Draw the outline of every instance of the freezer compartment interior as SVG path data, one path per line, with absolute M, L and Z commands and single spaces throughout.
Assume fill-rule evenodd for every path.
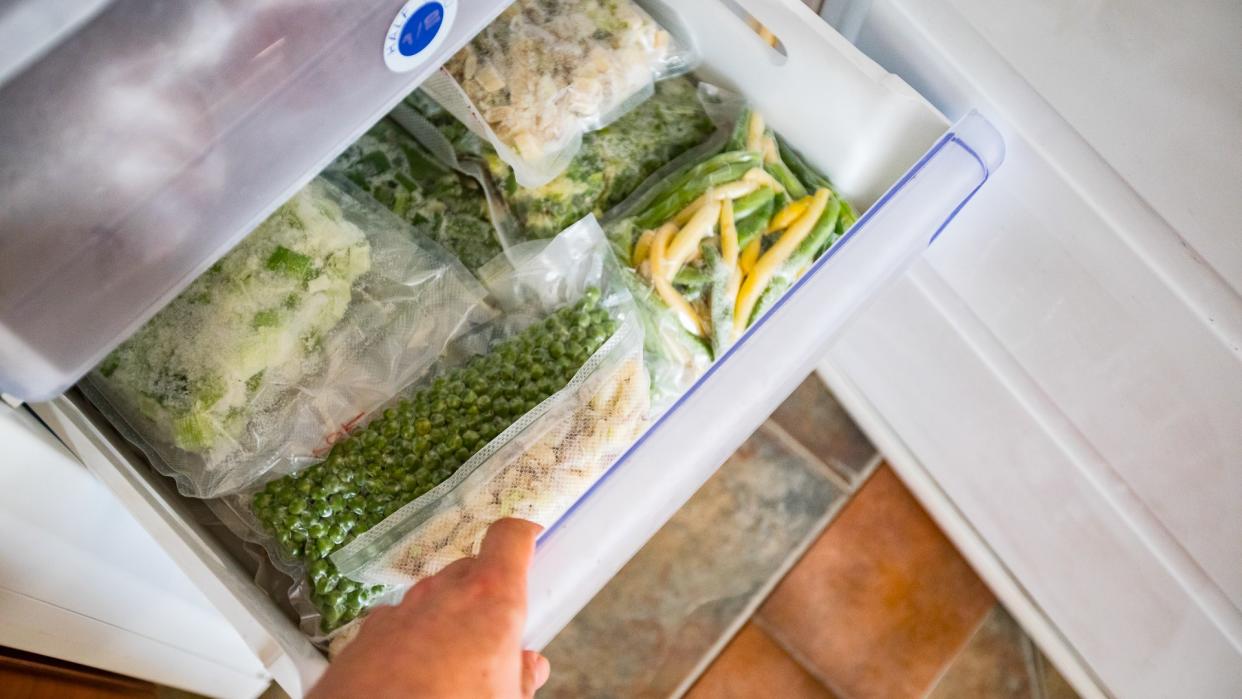
M 542 538 L 533 571 L 527 640 L 533 647 L 544 644 L 690 495 L 810 369 L 832 335 L 871 294 L 925 248 L 1003 158 L 1003 146 L 986 121 L 973 116 L 945 134 L 946 121 L 904 83 L 880 69 L 795 0 L 761 1 L 688 0 L 676 4 L 681 22 L 692 28 L 712 27 L 695 33 L 704 60 L 699 77 L 739 90 L 792 145 L 832 178 L 845 196 L 868 210 L 845 239 L 832 248 L 768 315 L 759 321 L 609 472 L 606 477 Z M 297 629 L 278 584 L 262 592 L 248 580 L 259 568 L 223 529 L 196 523 L 204 513 L 181 497 L 76 392 L 35 407 L 87 464 L 97 471 L 161 543 L 180 552 L 182 566 L 218 590 L 213 600 L 236 623 L 251 630 L 248 639 L 271 667 L 283 666 L 293 685 L 315 676 L 323 664 Z M 730 6 L 738 7 L 770 29 L 781 43 L 781 53 L 765 43 Z

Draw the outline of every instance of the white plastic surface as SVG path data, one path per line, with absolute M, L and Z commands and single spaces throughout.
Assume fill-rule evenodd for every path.
M 977 106 L 999 127 L 1010 147 L 1006 165 L 929 254 L 853 323 L 830 352 L 828 370 L 850 408 L 873 419 L 877 443 L 899 443 L 913 458 L 897 469 L 923 475 L 950 499 L 1061 638 L 1046 646 L 1060 665 L 1073 648 L 1106 693 L 1116 696 L 1242 696 L 1242 511 L 1236 506 L 1242 494 L 1242 289 L 1236 231 L 1227 222 L 1242 216 L 1242 200 L 1227 194 L 1242 157 L 1237 108 L 1242 98 L 1242 64 L 1233 59 L 1242 7 L 1232 2 L 1173 7 L 1158 2 L 1106 3 L 1085 13 L 1072 2 L 875 0 L 858 36 L 859 46 L 907 79 L 949 114 Z M 1046 51 L 1054 34 L 1059 50 Z
M 839 326 L 883 284 L 917 257 L 1003 160 L 1004 144 L 984 119 L 971 115 L 942 136 L 893 188 L 878 198 L 846 237 L 812 268 L 770 315 L 761 320 L 635 445 L 570 513 L 542 536 L 530 580 L 526 642 L 534 648 L 544 646 L 773 410 L 820 358 L 823 349 Z M 887 171 L 896 170 L 921 131 L 941 118 L 921 100 L 909 100 L 907 89 L 864 61 L 798 3 L 742 2 L 742 6 L 777 34 L 791 57 L 787 64 L 765 60 L 766 46 L 745 36 L 748 31 L 732 14 L 716 19 L 720 5 L 713 0 L 679 4 L 679 9 L 716 28 L 701 43 L 709 74 L 718 75 L 760 105 L 771 124 L 816 164 L 847 163 L 849 168 L 825 168 L 838 186 L 865 200 Z M 817 81 L 835 86 L 831 92 L 800 91 L 805 97 L 794 111 L 777 100 Z M 874 110 L 866 116 L 837 108 L 843 103 L 871 104 Z M 837 83 L 822 82 L 837 74 L 851 76 Z M 744 31 L 733 35 L 730 22 L 737 22 Z M 822 41 L 814 35 L 821 31 L 836 38 Z M 852 142 L 846 134 L 862 134 Z
M 111 494 L 29 413 L 0 404 L 0 439 L 4 452 L 0 467 L 0 573 L 0 644 L 88 665 L 212 696 L 255 696 L 269 684 L 270 676 L 235 631 Z
M 399 74 L 384 66 L 383 42 L 402 4 L 400 0 L 273 0 L 263 3 L 115 0 L 94 17 L 50 38 L 41 58 L 0 86 L 0 390 L 26 400 L 48 399 L 64 390 L 307 181 L 506 5 L 503 0 L 461 2 L 448 38 L 418 70 Z M 61 4 L 19 3 L 17 10 L 55 15 Z M 61 29 L 49 20 L 48 32 Z

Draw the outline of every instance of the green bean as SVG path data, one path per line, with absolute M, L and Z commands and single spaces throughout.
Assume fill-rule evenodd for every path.
M 690 266 L 685 266 L 677 272 L 673 280 L 673 284 L 684 287 L 691 292 L 700 290 L 712 281 L 710 276 L 706 271 Z M 710 243 L 706 243 L 702 246 L 705 250 L 710 249 L 714 249 L 714 245 Z
M 801 199 L 808 194 L 807 189 L 784 162 L 776 161 L 778 162 L 765 164 L 764 168 L 770 174 L 784 187 L 786 193 L 790 199 L 795 200 Z
M 748 106 L 741 110 L 733 127 L 730 137 L 725 146 L 726 150 L 745 150 L 750 119 L 753 112 Z
M 721 253 L 712 246 L 704 250 L 704 267 L 710 271 L 712 284 L 709 300 L 711 322 L 710 335 L 713 357 L 718 360 L 732 343 L 732 316 L 735 299 L 728 293 L 729 281 L 733 271 L 731 267 L 725 265 Z
M 781 159 L 794 175 L 810 189 L 826 188 L 835 191 L 833 185 L 827 178 L 816 171 L 794 150 L 778 136 L 777 140 L 778 148 Z
M 835 196 L 830 196 L 825 209 L 806 238 L 802 241 L 787 263 L 795 269 L 799 269 L 818 258 L 837 237 L 837 226 L 842 208 L 841 200 Z
M 772 200 L 775 196 L 774 190 L 769 187 L 762 187 L 749 194 L 734 200 L 733 204 L 734 216 L 736 222 L 751 215 Z
M 829 199 L 825 209 L 806 238 L 802 242 L 763 292 L 747 324 L 747 328 L 765 314 L 792 285 L 803 271 L 837 238 L 836 233 L 841 207 L 840 199 L 834 196 Z
M 760 165 L 761 157 L 757 154 L 743 150 L 729 150 L 717 154 L 687 169 L 672 177 L 660 186 L 658 193 L 652 199 L 653 204 L 683 188 L 693 181 L 706 175 L 711 172 L 730 165 L 745 163 L 748 169 Z
M 777 210 L 777 201 L 774 196 L 747 217 L 734 221 L 738 234 L 739 251 L 744 249 L 756 235 L 762 235 Z
M 690 204 L 711 187 L 734 181 L 740 178 L 757 163 L 758 157 L 751 153 L 751 162 L 743 161 L 731 163 L 705 173 L 687 183 L 655 203 L 636 219 L 642 229 L 653 228 L 664 223 L 686 206 Z

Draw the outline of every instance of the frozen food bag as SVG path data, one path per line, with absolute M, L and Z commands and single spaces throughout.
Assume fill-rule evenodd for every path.
M 614 321 L 615 329 L 562 388 L 518 419 L 437 488 L 401 508 L 331 556 L 341 573 L 365 584 L 405 588 L 463 556 L 474 555 L 488 526 L 501 517 L 516 516 L 550 527 L 594 484 L 646 428 L 649 409 L 649 387 L 642 356 L 642 329 L 600 231 L 590 218 L 549 242 L 529 242 L 513 252 L 507 264 L 496 261 L 485 281 L 502 306 L 514 313 L 542 312 L 598 288 L 602 290 L 600 305 Z
M 391 397 L 394 389 L 421 375 L 450 341 L 493 318 L 480 285 L 443 248 L 414 234 L 387 211 L 343 191 L 353 186 L 320 178 L 301 190 L 104 360 L 83 382 L 82 388 L 124 434 L 142 448 L 157 469 L 173 477 L 183 494 L 208 498 L 238 490 L 260 478 L 286 455 L 326 449 L 325 437 Z
M 300 582 L 291 593 L 308 635 L 322 640 L 358 616 L 385 594 L 382 586 L 366 584 L 341 573 L 330 556 L 413 501 L 440 498 L 490 454 L 512 439 L 515 424 L 524 425 L 548 410 L 549 398 L 565 390 L 625 322 L 631 322 L 634 314 L 624 290 L 603 272 L 610 256 L 598 224 L 589 219 L 562 238 L 541 242 L 541 255 L 528 256 L 529 249 L 517 246 L 512 267 L 504 256 L 486 266 L 492 296 L 507 312 L 490 326 L 490 337 L 480 329 L 446 350 L 434 370 L 340 434 L 328 453 L 294 459 L 265 483 L 224 500 L 236 531 L 267 546 L 273 561 Z
M 380 203 L 455 254 L 469 270 L 476 270 L 501 251 L 502 247 L 493 227 L 490 205 L 482 184 L 431 152 L 390 116 L 382 120 L 346 149 L 328 168 L 328 172 L 344 176 Z
M 605 227 L 618 256 L 627 269 L 626 278 L 643 316 L 648 364 L 656 409 L 665 407 L 688 389 L 715 359 L 719 359 L 845 231 L 855 218 L 853 209 L 838 197 L 827 178 L 815 172 L 765 124 L 761 114 L 749 109 L 739 96 L 703 83 L 699 97 L 722 131 L 650 178 L 641 188 L 605 216 Z
M 585 135 L 580 149 L 564 172 L 546 184 L 535 188 L 521 186 L 510 167 L 498 158 L 488 158 L 492 175 L 498 183 L 509 208 L 529 238 L 549 238 L 591 212 L 599 217 L 626 198 L 652 173 L 706 139 L 716 128 L 700 101 L 695 83 L 688 77 L 682 76 L 658 82 L 652 96 L 606 127 Z
M 490 143 L 502 159 L 512 167 L 521 186 L 540 187 L 565 170 L 579 147 L 584 133 L 603 127 L 649 96 L 655 81 L 690 70 L 695 58 L 685 39 L 676 39 L 632 0 L 517 0 L 425 82 L 422 87 L 459 120 Z

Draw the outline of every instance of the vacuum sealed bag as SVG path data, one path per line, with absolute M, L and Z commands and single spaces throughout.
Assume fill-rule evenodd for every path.
M 484 267 L 492 296 L 507 312 L 484 332 L 476 332 L 441 356 L 432 375 L 412 384 L 339 437 L 325 456 L 295 459 L 290 472 L 221 502 L 222 516 L 242 537 L 264 544 L 276 565 L 300 582 L 290 593 L 308 634 L 322 641 L 384 597 L 385 589 L 341 573 L 331 556 L 414 503 L 437 502 L 490 458 L 561 402 L 556 396 L 579 390 L 602 350 L 617 346 L 618 329 L 634 323 L 634 312 L 624 288 L 615 283 L 615 266 L 606 266 L 610 255 L 599 226 L 589 219 L 550 242 L 540 242 L 539 255 L 522 246 Z
M 260 478 L 287 455 L 325 450 L 327 437 L 391 397 L 393 389 L 421 375 L 451 340 L 493 317 L 478 283 L 440 247 L 419 237 L 387 211 L 343 191 L 352 185 L 317 179 L 297 194 L 113 352 L 82 383 L 83 390 L 130 440 L 140 446 L 157 469 L 173 477 L 184 495 L 210 497 L 236 491 Z
M 367 584 L 406 587 L 438 571 L 455 559 L 475 554 L 488 526 L 498 519 L 514 515 L 550 528 L 595 482 L 646 428 L 649 409 L 649 386 L 642 359 L 642 330 L 624 287 L 618 284 L 606 244 L 590 218 L 548 243 L 530 242 L 513 251 L 507 269 L 493 268 L 485 281 L 504 307 L 519 311 L 551 308 L 601 283 L 604 295 L 602 302 L 618 326 L 562 389 L 529 412 L 433 492 L 405 506 L 331 556 L 344 575 Z
M 651 174 L 712 134 L 715 126 L 700 102 L 696 85 L 689 77 L 681 76 L 656 83 L 653 95 L 607 126 L 584 135 L 581 147 L 565 171 L 546 184 L 538 187 L 524 187 L 519 184 L 511 168 L 498 158 L 488 158 L 491 171 L 507 204 L 529 238 L 549 238 L 591 212 L 599 217 L 630 195 Z
M 655 81 L 690 70 L 694 61 L 693 52 L 631 0 L 518 0 L 446 63 L 445 68 L 425 81 L 423 88 L 470 129 L 487 140 L 513 169 L 518 183 L 530 187 L 542 186 L 564 170 L 580 146 L 582 134 L 605 126 L 650 95 Z
M 627 268 L 626 278 L 643 315 L 649 367 L 658 408 L 667 406 L 691 386 L 713 361 L 719 358 L 845 231 L 856 218 L 852 208 L 837 196 L 829 180 L 811 169 L 766 126 L 761 115 L 748 109 L 738 96 L 705 84 L 700 85 L 701 100 L 724 130 L 649 179 L 647 183 L 607 215 L 605 224 L 617 255 Z
M 493 228 L 494 213 L 483 183 L 454 167 L 456 160 L 446 163 L 442 153 L 433 153 L 394 118 L 396 112 L 378 123 L 348 148 L 329 166 L 328 171 L 347 178 L 381 204 L 454 253 L 469 270 L 475 271 L 502 250 L 502 244 Z M 398 109 L 411 109 L 403 104 Z

